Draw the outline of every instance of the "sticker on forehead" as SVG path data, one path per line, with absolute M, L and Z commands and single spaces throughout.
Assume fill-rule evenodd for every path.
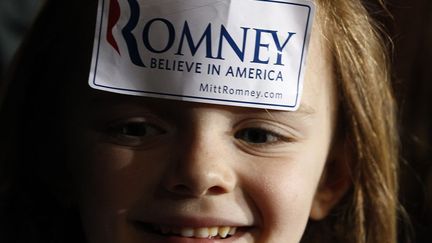
M 303 83 L 305 61 L 314 11 L 313 2 L 303 0 L 173 0 L 99 0 L 96 33 L 89 84 L 96 89 L 125 94 L 217 104 L 283 110 L 296 110 L 299 106 Z

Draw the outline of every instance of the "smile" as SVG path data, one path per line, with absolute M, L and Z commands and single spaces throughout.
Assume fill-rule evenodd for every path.
M 224 226 L 204 227 L 195 228 L 189 227 L 180 227 L 158 226 L 153 226 L 153 231 L 154 231 L 160 234 L 169 236 L 172 235 L 191 238 L 195 238 L 218 239 L 224 239 L 229 237 L 235 234 L 237 230 L 237 227 Z

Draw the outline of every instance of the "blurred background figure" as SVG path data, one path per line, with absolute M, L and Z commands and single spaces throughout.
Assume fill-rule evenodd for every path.
M 0 77 L 1 77 L 11 60 L 23 37 L 30 26 L 39 9 L 43 2 L 43 0 L 1 0 L 0 3 Z

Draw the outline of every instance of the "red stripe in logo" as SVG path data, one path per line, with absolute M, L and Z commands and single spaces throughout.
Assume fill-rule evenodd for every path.
M 107 40 L 110 45 L 120 54 L 119 48 L 117 43 L 113 35 L 113 28 L 118 21 L 120 17 L 120 7 L 118 1 L 119 0 L 111 0 L 110 3 L 109 10 L 108 23 Z

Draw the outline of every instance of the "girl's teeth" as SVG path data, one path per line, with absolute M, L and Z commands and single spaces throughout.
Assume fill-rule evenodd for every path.
M 219 230 L 219 235 L 223 238 L 225 238 L 228 234 L 230 230 L 230 227 L 220 227 Z
M 221 238 L 225 238 L 228 236 L 234 235 L 236 232 L 237 227 L 222 226 L 224 227 L 210 227 L 192 228 L 188 227 L 182 228 L 177 228 L 179 227 L 172 228 L 165 226 L 161 226 L 159 229 L 162 234 L 177 234 L 182 236 L 183 237 L 206 238 L 211 238 L 219 236 Z
M 218 229 L 219 231 L 218 227 L 210 227 L 209 230 L 209 236 L 212 237 L 217 236 L 218 234 Z
M 194 234 L 195 232 L 195 237 L 200 238 L 208 238 L 209 236 L 209 232 L 208 228 L 197 228 L 199 229 L 195 229 Z
M 194 229 L 192 228 L 182 228 L 180 231 L 181 236 L 186 237 L 193 237 L 194 235 Z

